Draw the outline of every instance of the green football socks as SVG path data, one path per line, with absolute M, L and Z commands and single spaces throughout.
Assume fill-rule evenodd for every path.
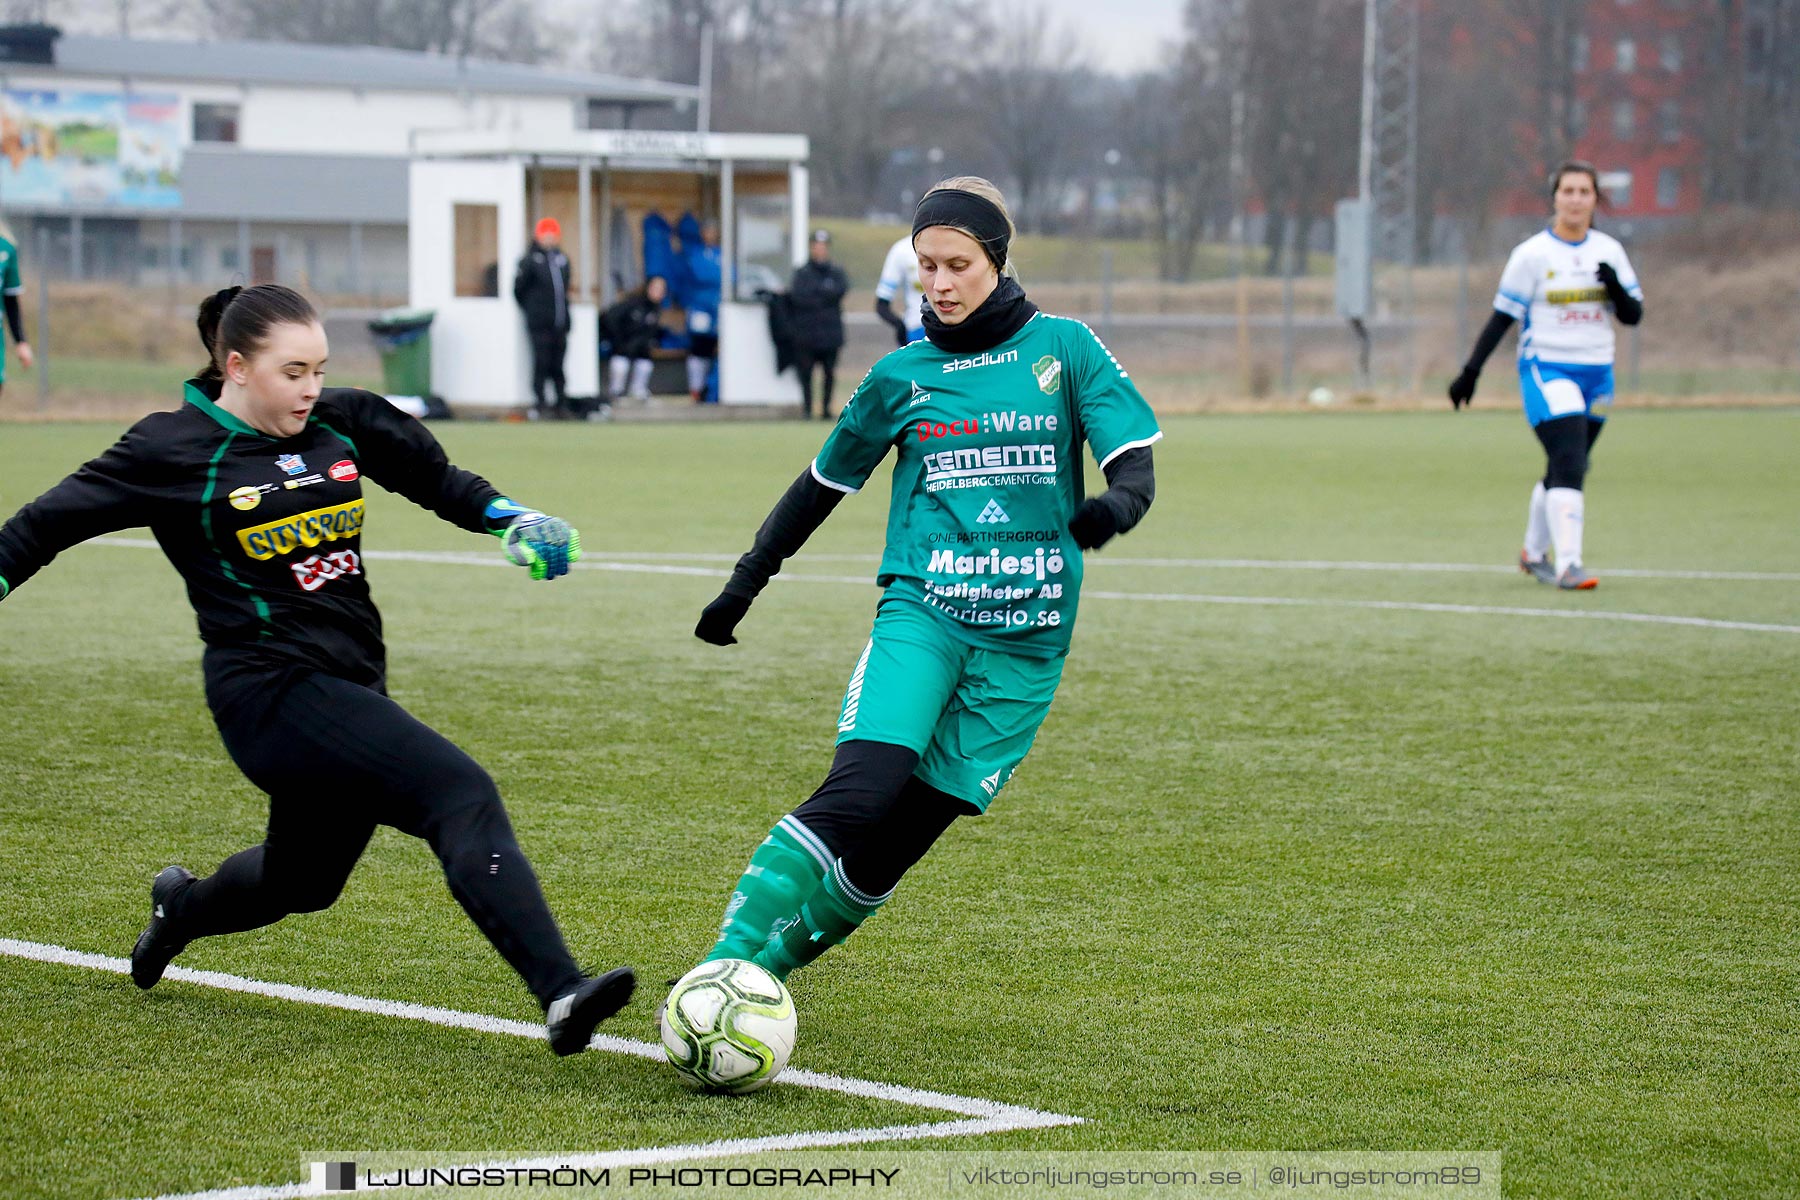
M 886 901 L 893 892 L 875 897 L 859 890 L 846 878 L 840 858 L 799 908 L 799 916 L 769 940 L 753 961 L 783 981 L 795 970 L 812 962 L 831 947 L 840 944 Z
M 762 950 L 777 922 L 791 919 L 827 872 L 833 857 L 820 839 L 802 823 L 789 814 L 776 825 L 754 853 L 727 906 L 717 942 L 703 961 L 731 958 L 750 959 Z

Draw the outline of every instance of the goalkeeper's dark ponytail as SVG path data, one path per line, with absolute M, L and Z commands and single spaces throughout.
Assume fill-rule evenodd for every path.
M 234 350 L 247 359 L 262 348 L 274 326 L 289 323 L 308 325 L 318 320 L 315 309 L 300 293 L 281 285 L 268 284 L 247 288 L 233 286 L 212 294 L 201 303 L 195 320 L 199 336 L 208 353 L 209 361 L 199 374 L 201 380 L 223 381 L 223 363 Z

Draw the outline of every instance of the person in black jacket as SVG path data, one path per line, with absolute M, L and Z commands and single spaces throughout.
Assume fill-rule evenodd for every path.
M 567 397 L 564 366 L 570 322 L 569 305 L 569 258 L 560 248 L 560 223 L 548 216 L 537 222 L 533 246 L 519 262 L 512 293 L 523 312 L 532 348 L 532 419 L 538 419 L 546 413 L 562 419 L 571 415 Z M 554 403 L 545 398 L 546 385 L 553 391 Z
M 820 418 L 830 420 L 835 368 L 838 354 L 845 340 L 841 306 L 850 283 L 842 268 L 830 261 L 830 233 L 819 228 L 810 235 L 809 261 L 795 270 L 790 286 L 789 318 L 794 350 L 794 360 L 801 386 L 803 415 L 810 417 L 812 405 L 812 377 L 815 364 L 823 369 L 820 403 Z
M 662 306 L 667 294 L 667 283 L 661 276 L 650 276 L 644 285 L 607 309 L 600 317 L 601 335 L 611 346 L 609 365 L 609 396 L 615 400 L 627 395 L 635 399 L 649 399 L 649 382 L 653 365 L 651 354 L 660 339 Z
M 628 966 L 589 979 L 573 960 L 518 842 L 494 782 L 473 759 L 387 697 L 384 642 L 361 551 L 365 477 L 470 531 L 500 535 L 507 557 L 545 580 L 563 575 L 580 555 L 579 536 L 566 523 L 516 504 L 483 478 L 453 466 L 429 430 L 372 392 L 322 386 L 328 342 L 311 304 L 288 287 L 267 285 L 219 292 L 201 304 L 198 325 L 210 361 L 186 386 L 181 408 L 144 417 L 113 446 L 0 525 L 0 601 L 70 546 L 106 532 L 147 525 L 183 579 L 200 628 L 206 696 L 226 750 L 245 775 L 271 797 L 266 837 L 200 879 L 178 865 L 161 870 L 151 885 L 152 918 L 131 950 L 131 976 L 139 988 L 152 988 L 174 957 L 195 939 L 256 928 L 332 905 L 378 824 L 424 838 L 439 858 L 453 896 L 544 1006 L 550 1047 L 561 1056 L 586 1048 L 596 1024 L 625 1005 L 636 982 Z

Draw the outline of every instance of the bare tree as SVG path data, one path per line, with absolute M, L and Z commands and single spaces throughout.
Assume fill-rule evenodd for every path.
M 1537 137 L 1535 174 L 1541 177 L 1570 155 L 1578 138 L 1576 85 L 1587 51 L 1586 16 L 1587 0 L 1516 0 L 1504 7 L 1511 13 L 1512 28 L 1494 30 L 1494 48 L 1501 56 L 1527 58 L 1519 52 L 1528 50 L 1534 78 L 1530 94 Z
M 1522 161 L 1513 114 L 1525 103 L 1513 64 L 1524 51 L 1517 22 L 1502 8 L 1490 3 L 1466 6 L 1428 6 L 1421 15 L 1419 103 L 1418 252 L 1421 260 L 1429 257 L 1432 215 L 1442 210 L 1452 215 L 1479 242 L 1502 196 L 1511 188 L 1528 184 L 1538 174 L 1536 161 Z
M 297 4 L 287 0 L 191 0 L 198 18 L 221 37 L 347 45 L 364 45 L 535 62 L 545 59 L 553 35 L 532 0 L 315 0 Z
M 1153 212 L 1151 235 L 1156 244 L 1159 278 L 1175 281 L 1191 278 L 1197 247 L 1209 228 L 1229 219 L 1230 86 L 1211 47 L 1190 36 L 1175 59 L 1160 71 L 1138 77 L 1118 119 L 1126 161 L 1147 185 Z
M 1278 271 L 1281 251 L 1292 232 L 1303 246 L 1315 221 L 1324 220 L 1334 202 L 1351 188 L 1356 173 L 1361 72 L 1362 5 L 1359 0 L 1260 0 L 1225 7 L 1222 17 L 1233 25 L 1245 100 L 1247 165 L 1253 190 L 1264 211 L 1265 271 Z
M 714 41 L 712 127 L 721 130 L 781 129 L 807 133 L 812 147 L 813 183 L 821 212 L 861 212 L 878 206 L 882 179 L 899 159 L 954 140 L 964 110 L 956 79 L 934 61 L 937 56 L 910 52 L 908 46 L 948 47 L 944 59 L 960 60 L 971 0 L 939 0 L 928 7 L 903 0 L 638 0 L 601 17 L 593 65 L 687 83 L 697 80 L 702 28 L 711 25 Z
M 1704 191 L 1709 200 L 1771 208 L 1800 202 L 1800 0 L 1764 0 L 1760 3 L 1711 8 L 1696 21 L 1704 47 L 1701 65 L 1701 118 L 1706 158 Z
M 1050 191 L 1070 153 L 1069 134 L 1075 115 L 1074 99 L 1079 74 L 1089 69 L 1076 31 L 1056 23 L 1043 7 L 1014 5 L 1000 9 L 984 58 L 963 75 L 962 87 L 987 131 L 996 162 L 1003 166 L 1013 190 L 1011 198 L 1015 219 L 1023 229 L 1039 229 L 1054 198 Z

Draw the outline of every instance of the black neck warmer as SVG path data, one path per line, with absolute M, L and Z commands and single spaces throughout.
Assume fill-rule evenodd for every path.
M 966 354 L 988 350 L 1010 339 L 1039 311 L 1015 280 L 1007 276 L 1001 276 L 994 290 L 986 300 L 960 323 L 951 326 L 941 321 L 928 299 L 922 301 L 924 331 L 933 345 L 947 353 Z

